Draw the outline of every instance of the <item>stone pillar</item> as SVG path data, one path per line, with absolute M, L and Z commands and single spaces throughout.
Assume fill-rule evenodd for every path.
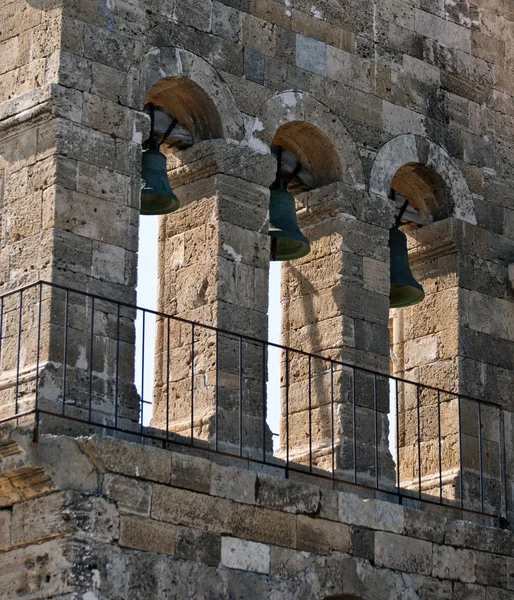
M 147 123 L 122 86 L 131 87 L 126 74 L 107 63 L 113 59 L 108 51 L 95 56 L 91 49 L 84 51 L 84 40 L 89 34 L 81 22 L 62 17 L 62 8 L 31 8 L 31 3 L 21 2 L 13 11 L 20 11 L 20 16 L 7 21 L 19 27 L 19 36 L 4 29 L 12 49 L 2 47 L 2 58 L 9 55 L 8 72 L 26 84 L 23 88 L 9 86 L 10 100 L 4 92 L 0 99 L 0 194 L 2 198 L 2 239 L 0 251 L 0 290 L 4 293 L 40 279 L 117 300 L 135 303 L 136 263 L 139 212 L 140 146 Z M 4 299 L 2 316 L 0 417 L 34 409 L 37 392 L 39 406 L 51 411 L 104 424 L 113 424 L 115 404 L 119 409 L 119 420 L 137 421 L 139 408 L 133 381 L 134 349 L 134 312 L 123 308 L 118 315 L 116 303 L 97 301 L 94 309 L 90 298 L 43 285 L 40 297 L 38 288 Z M 135 57 L 127 58 L 125 46 L 114 59 L 127 66 Z M 88 16 L 98 15 L 103 24 L 100 4 Z M 113 81 L 121 86 L 113 102 Z
M 439 496 L 441 482 L 444 498 L 462 499 L 466 507 L 480 510 L 483 497 L 485 510 L 497 512 L 505 501 L 500 472 L 504 469 L 503 442 L 505 438 L 505 458 L 512 456 L 512 438 L 509 427 L 513 405 L 514 373 L 514 296 L 508 282 L 508 263 L 514 247 L 512 239 L 453 218 L 408 231 L 409 256 L 414 275 L 424 286 L 426 297 L 424 303 L 393 313 L 393 374 L 460 394 L 460 425 L 458 396 L 423 389 L 419 396 L 420 421 L 418 426 L 418 400 L 415 386 L 400 386 L 399 403 L 399 445 L 402 486 L 418 491 L 420 481 L 422 493 Z M 504 415 L 494 406 L 481 406 L 464 396 L 489 401 L 502 407 Z M 421 474 L 418 467 L 418 436 L 421 442 Z M 480 464 L 482 464 L 482 487 L 480 483 Z M 462 465 L 462 485 L 459 477 Z
M 392 205 L 386 200 L 374 197 L 341 183 L 335 183 L 303 194 L 298 198 L 300 227 L 311 242 L 312 252 L 304 258 L 284 265 L 282 278 L 283 342 L 288 346 L 387 374 L 389 363 L 388 325 L 389 305 L 389 264 L 388 231 L 394 220 Z M 328 361 L 311 358 L 309 383 L 309 358 L 293 353 L 290 357 L 289 380 L 291 384 L 288 398 L 284 387 L 282 396 L 281 450 L 294 461 L 327 470 L 334 467 L 337 477 L 352 481 L 355 475 L 360 483 L 390 485 L 394 482 L 393 465 L 388 447 L 389 386 L 387 376 L 374 378 L 372 374 L 339 365 L 331 367 Z M 283 383 L 286 376 L 283 364 Z
M 170 157 L 170 181 L 181 202 L 181 209 L 161 219 L 159 229 L 159 311 L 205 325 L 265 340 L 267 335 L 269 244 L 268 228 L 269 186 L 274 178 L 276 166 L 273 158 L 221 140 L 202 142 L 179 155 L 180 164 Z M 202 327 L 160 318 L 157 329 L 153 425 L 198 440 L 207 440 L 214 447 L 232 452 L 240 450 L 246 455 L 262 456 L 263 448 L 271 450 L 271 435 L 265 423 L 266 410 L 264 392 L 266 377 L 265 349 L 262 344 L 247 341 Z

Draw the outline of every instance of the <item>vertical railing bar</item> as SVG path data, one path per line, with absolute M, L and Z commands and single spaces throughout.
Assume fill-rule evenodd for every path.
M 398 493 L 400 493 L 401 481 L 400 458 L 399 428 L 399 384 L 397 379 L 395 379 L 395 393 L 396 413 L 395 417 L 396 423 L 396 433 L 395 431 L 396 439 L 396 454 L 397 462 L 396 466 L 397 472 L 397 485 Z
M 120 324 L 121 316 L 121 308 L 120 303 L 117 303 L 117 310 L 116 341 L 116 354 L 115 377 L 115 402 L 114 425 L 116 430 L 118 426 L 119 398 L 119 373 L 120 351 L 120 340 L 121 328 Z
M 420 500 L 422 496 L 421 467 L 421 428 L 420 399 L 420 386 L 416 384 L 417 413 L 417 430 L 418 438 L 417 442 L 418 450 L 418 491 Z
M 194 412 L 195 390 L 195 329 L 195 325 L 196 324 L 192 323 L 191 330 L 191 425 L 190 423 L 191 431 L 191 445 L 194 446 Z
M 91 422 L 92 420 L 92 406 L 93 384 L 93 365 L 94 343 L 94 324 L 95 302 L 95 297 L 91 297 L 91 317 L 90 344 L 89 377 L 89 389 L 88 412 L 88 421 Z
M 443 497 L 442 474 L 442 449 L 441 426 L 441 411 L 440 396 L 440 392 L 438 389 L 437 394 L 437 401 L 438 423 L 438 450 L 439 472 L 439 501 L 441 505 L 443 502 Z
M 309 410 L 308 408 L 309 416 L 309 472 L 312 473 L 312 411 L 312 390 L 311 379 L 312 375 L 311 364 L 311 354 L 308 357 L 308 400 Z
M 331 447 L 332 479 L 336 478 L 335 477 L 335 432 L 334 399 L 334 366 L 332 360 L 330 363 L 330 378 L 331 400 Z
M 266 463 L 266 422 L 267 412 L 266 408 L 267 404 L 266 381 L 267 357 L 267 346 L 264 341 L 262 344 L 262 418 L 263 416 L 262 425 L 262 441 L 263 459 L 263 463 Z
M 462 456 L 463 458 L 462 447 L 462 435 L 461 412 L 461 398 L 459 394 L 458 398 L 458 417 L 459 439 L 459 470 L 460 478 L 459 486 L 460 500 L 461 508 L 464 508 L 463 487 L 463 463 Z
M 478 422 L 479 444 L 479 470 L 480 492 L 481 512 L 484 513 L 484 497 L 483 474 L 483 449 L 482 426 L 481 403 L 478 401 Z
M 285 401 L 286 423 L 286 466 L 285 477 L 288 478 L 289 476 L 289 349 L 286 348 L 286 352 L 285 357 L 286 361 L 285 384 L 285 395 L 286 393 Z
M 374 377 L 374 425 L 375 459 L 375 481 L 376 489 L 379 489 L 379 470 L 378 472 L 379 464 L 378 439 L 378 410 L 377 387 L 377 375 L 375 372 Z
M 166 442 L 169 438 L 169 413 L 170 405 L 169 407 L 170 397 L 170 384 L 169 386 L 170 378 L 170 343 L 171 345 L 170 336 L 170 316 L 167 319 L 167 343 L 166 366 L 166 431 L 165 436 Z
M 353 451 L 354 473 L 354 483 L 357 483 L 357 454 L 356 431 L 356 372 L 355 367 L 352 367 L 352 392 L 353 404 L 352 408 L 353 414 Z
M 242 457 L 243 453 L 243 360 L 242 356 L 243 352 L 242 338 L 243 337 L 239 336 L 239 346 L 238 350 L 239 354 L 239 456 Z
M 505 423 L 504 412 L 502 408 L 499 408 L 499 429 L 500 439 L 499 437 L 500 447 L 499 451 L 500 457 L 500 465 L 501 479 L 503 483 L 504 503 L 504 518 L 507 519 L 509 506 L 508 501 L 508 492 L 507 469 L 507 461 L 505 437 Z
M 16 376 L 15 399 L 15 414 L 18 414 L 19 410 L 19 377 L 20 369 L 21 347 L 22 330 L 23 298 L 23 290 L 20 290 L 19 295 L 20 299 L 19 304 L 19 311 L 18 334 L 17 359 L 16 364 Z
M 219 429 L 218 431 L 219 423 L 219 358 L 219 333 L 216 329 L 215 340 L 215 448 L 217 452 L 219 448 Z
M 62 395 L 62 416 L 65 416 L 66 401 L 67 389 L 66 391 L 67 375 L 67 362 L 68 346 L 68 342 L 69 302 L 69 292 L 67 289 L 65 292 L 65 304 L 64 327 L 63 356 L 63 372 Z
M 41 330 L 42 310 L 42 282 L 39 286 L 38 324 L 37 329 L 37 338 L 36 361 L 35 395 L 36 424 L 39 422 L 38 406 L 39 404 L 39 377 L 40 355 Z M 2 333 L 1 328 L 3 308 L 3 297 L 0 304 L 0 349 L 1 347 L 1 337 Z M 1 355 L 1 348 L 0 350 L 0 357 Z
M 143 314 L 142 323 L 142 345 L 141 343 L 142 351 L 141 380 L 141 411 L 140 428 L 140 432 L 141 436 L 143 435 L 145 402 L 144 395 L 144 389 L 145 367 L 145 349 L 146 327 L 146 309 L 142 309 Z

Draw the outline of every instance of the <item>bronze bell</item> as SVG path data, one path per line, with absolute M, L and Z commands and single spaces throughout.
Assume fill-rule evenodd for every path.
M 411 271 L 408 260 L 407 239 L 406 235 L 397 227 L 393 227 L 390 231 L 389 241 L 390 255 L 390 308 L 401 308 L 417 304 L 423 300 L 425 295 L 423 288 L 415 279 Z
M 157 215 L 170 213 L 178 209 L 180 205 L 178 199 L 172 190 L 169 184 L 166 167 L 166 157 L 159 149 L 159 144 L 157 140 L 151 138 L 148 143 L 148 148 L 143 152 L 141 178 L 142 176 L 141 207 L 140 211 L 142 215 Z
M 271 238 L 271 260 L 276 261 L 281 261 L 297 259 L 307 255 L 310 251 L 310 245 L 309 241 L 302 233 L 297 222 L 294 198 L 290 192 L 288 192 L 286 182 L 284 178 L 279 176 L 271 187 L 270 204 L 270 218 L 269 235 Z

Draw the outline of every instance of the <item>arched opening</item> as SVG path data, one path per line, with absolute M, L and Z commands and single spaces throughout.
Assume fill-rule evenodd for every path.
M 159 149 L 166 157 L 167 171 L 180 165 L 180 152 L 197 143 L 209 139 L 217 139 L 224 135 L 220 116 L 214 103 L 200 85 L 185 77 L 164 77 L 156 82 L 148 92 L 144 110 L 149 115 L 151 109 L 154 126 L 154 132 L 161 145 Z M 167 246 L 166 225 L 173 215 L 140 215 L 139 231 L 137 305 L 153 311 L 162 311 L 168 308 L 162 301 L 170 282 L 165 282 Z M 138 311 L 136 322 L 136 381 L 142 401 L 143 424 L 147 425 L 152 415 L 149 408 L 154 388 L 154 369 L 147 366 L 153 363 L 154 352 L 159 323 L 152 314 Z
M 397 377 L 435 387 L 434 389 L 422 388 L 406 383 L 397 383 L 391 391 L 391 406 L 392 452 L 396 464 L 398 485 L 418 495 L 455 497 L 455 477 L 458 470 L 459 430 L 456 397 L 439 393 L 435 388 L 458 391 L 458 349 L 455 345 L 459 323 L 457 272 L 454 254 L 442 245 L 440 224 L 453 215 L 454 207 L 451 191 L 439 173 L 425 164 L 412 162 L 400 167 L 392 178 L 391 189 L 395 191 L 396 211 L 408 201 L 408 209 L 403 215 L 400 228 L 407 235 L 409 263 L 414 278 L 424 287 L 425 297 L 419 304 L 390 310 L 390 373 Z
M 309 209 L 309 193 L 340 180 L 341 176 L 341 161 L 332 141 L 324 132 L 314 125 L 305 121 L 291 121 L 280 126 L 273 137 L 271 147 L 273 154 L 280 154 L 280 173 L 287 181 L 287 191 L 293 195 L 298 222 L 293 224 L 314 244 L 309 254 L 295 260 L 270 263 L 270 302 L 269 306 L 270 324 L 280 324 L 280 331 L 270 331 L 269 339 L 303 351 L 314 352 L 320 342 L 314 330 L 307 330 L 308 323 L 294 323 L 289 319 L 292 303 L 301 301 L 303 297 L 307 303 L 312 296 L 311 268 L 310 263 L 320 257 L 318 248 L 320 235 L 315 226 L 311 230 L 301 224 L 302 217 Z M 294 367 L 292 372 L 294 379 L 291 389 L 287 389 L 283 352 L 270 348 L 269 357 L 268 407 L 269 421 L 272 431 L 281 431 L 277 445 L 282 456 L 288 452 L 301 462 L 305 459 L 304 436 L 303 431 L 309 424 L 309 407 L 305 406 L 303 410 L 290 415 L 285 404 L 285 395 L 294 404 L 299 405 L 309 382 L 305 378 L 312 376 L 311 397 L 321 401 L 327 387 L 316 374 L 318 370 L 323 370 L 323 365 L 310 362 L 311 370 L 307 373 L 307 358 L 299 355 L 289 356 Z M 299 312 L 304 315 L 312 312 L 312 307 L 307 306 Z M 296 423 L 287 434 L 288 422 Z M 314 443 L 322 443 L 316 436 Z

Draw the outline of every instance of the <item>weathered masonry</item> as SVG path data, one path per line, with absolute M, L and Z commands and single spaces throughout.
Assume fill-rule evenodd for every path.
M 0 587 L 2 598 L 81 600 L 133 599 L 334 600 L 511 600 L 514 589 L 514 2 L 497 0 L 0 0 Z M 310 242 L 310 254 L 282 264 L 282 346 L 275 350 L 280 367 L 280 391 L 267 390 L 267 336 L 270 190 L 282 151 L 287 158 L 299 226 Z M 158 129 L 169 182 L 181 205 L 176 212 L 159 217 L 158 314 L 135 307 L 143 145 L 150 133 L 149 103 L 159 111 Z M 406 200 L 401 226 L 408 239 L 410 265 L 426 293 L 422 304 L 390 310 L 390 232 Z M 157 325 L 156 347 L 136 355 L 136 316 Z M 275 448 L 266 418 L 271 403 L 281 405 L 280 445 Z M 141 370 L 153 375 L 153 389 L 138 387 Z M 161 135 L 177 120 L 166 142 Z

